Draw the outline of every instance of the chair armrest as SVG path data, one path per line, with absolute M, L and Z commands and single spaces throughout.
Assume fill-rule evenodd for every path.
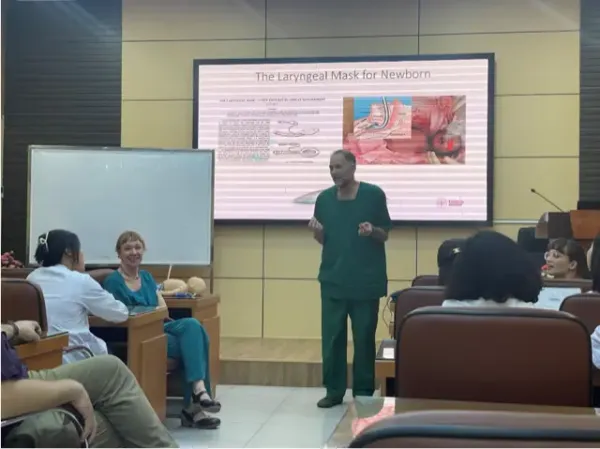
M 86 358 L 90 358 L 94 357 L 94 353 L 88 348 L 84 346 L 78 345 L 76 346 L 70 346 L 66 348 L 63 350 L 63 354 L 66 354 L 74 352 L 83 352 L 86 356 Z
M 50 409 L 44 411 L 26 414 L 2 420 L 1 425 L 2 429 L 22 422 L 26 419 L 37 416 L 37 415 L 48 412 L 55 412 L 63 415 L 73 423 L 79 436 L 83 435 L 83 421 L 78 412 L 69 405 Z M 82 447 L 88 448 L 89 446 L 88 442 L 85 438 L 82 443 Z

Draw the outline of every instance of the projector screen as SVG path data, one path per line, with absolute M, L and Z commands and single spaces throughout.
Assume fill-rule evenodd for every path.
M 356 176 L 358 180 L 377 184 L 385 191 L 391 217 L 395 222 L 492 224 L 494 58 L 493 54 L 458 55 L 347 59 L 194 60 L 194 147 L 215 149 L 215 219 L 222 221 L 309 221 L 318 193 L 333 185 L 329 172 L 329 157 L 334 150 L 345 149 L 355 154 L 357 162 Z

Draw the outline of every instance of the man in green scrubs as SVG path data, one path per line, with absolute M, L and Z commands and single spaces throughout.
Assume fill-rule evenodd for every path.
M 391 225 L 385 194 L 382 189 L 375 185 L 355 180 L 356 158 L 350 151 L 338 150 L 332 154 L 329 167 L 334 186 L 323 191 L 317 198 L 313 217 L 308 224 L 315 238 L 322 246 L 322 258 L 319 273 L 319 280 L 321 286 L 323 381 L 327 395 L 316 404 L 321 408 L 329 408 L 342 403 L 347 386 L 347 317 L 350 316 L 354 345 L 353 376 L 353 396 L 373 396 L 375 381 L 375 337 L 378 320 L 379 300 L 387 294 L 387 278 L 385 245 Z

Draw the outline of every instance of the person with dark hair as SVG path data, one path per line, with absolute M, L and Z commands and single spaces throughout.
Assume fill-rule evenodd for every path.
M 30 370 L 22 363 L 13 347 L 13 343 L 39 341 L 41 332 L 39 324 L 33 321 L 19 321 L 9 324 L 2 324 L 1 343 L 1 408 L 2 420 L 35 413 L 20 423 L 2 428 L 2 447 L 81 447 L 80 437 L 72 423 L 64 423 L 64 416 L 50 409 L 69 406 L 80 415 L 83 427 L 83 437 L 89 441 L 91 447 L 131 447 L 150 448 L 179 447 L 157 416 L 130 370 L 117 357 L 105 355 L 50 369 L 36 371 Z
M 96 355 L 108 354 L 106 343 L 91 333 L 88 318 L 90 314 L 111 322 L 125 322 L 130 314 L 128 308 L 100 286 L 92 277 L 85 273 L 84 258 L 78 236 L 71 231 L 56 229 L 40 235 L 35 255 L 36 262 L 41 266 L 28 275 L 27 280 L 39 286 L 44 296 L 49 330 L 50 333 L 69 332 L 69 345 L 86 347 Z M 63 363 L 69 363 L 86 357 L 80 352 L 71 352 L 63 356 Z
M 538 268 L 528 255 L 518 244 L 508 237 L 495 231 L 480 231 L 465 241 L 462 250 L 457 256 L 454 262 L 452 275 L 446 287 L 446 297 L 451 299 L 444 301 L 443 306 L 456 307 L 493 307 L 497 306 L 514 307 L 533 307 L 538 300 L 538 296 L 542 288 L 542 281 Z
M 545 257 L 547 269 L 546 274 L 553 279 L 562 279 L 566 280 L 575 279 L 590 279 L 590 274 L 589 269 L 587 264 L 585 251 L 579 243 L 571 239 L 559 238 L 550 241 Z
M 438 285 L 443 286 L 447 285 L 451 276 L 453 263 L 457 256 L 461 251 L 465 241 L 465 239 L 460 239 L 456 238 L 454 239 L 450 239 L 443 242 L 438 249 L 437 257 L 438 273 Z
M 321 261 L 318 279 L 321 287 L 321 307 L 323 382 L 326 389 L 326 396 L 316 403 L 319 408 L 328 408 L 341 404 L 347 388 L 347 321 L 350 316 L 354 346 L 353 375 L 353 396 L 372 396 L 375 388 L 375 366 L 376 346 L 375 339 L 379 310 L 379 298 L 387 295 L 387 277 L 385 243 L 392 225 L 387 206 L 386 195 L 379 186 L 355 180 L 356 158 L 350 151 L 338 150 L 332 153 L 329 167 L 334 186 L 322 191 L 317 198 L 313 216 L 309 222 L 309 227 L 316 241 L 322 245 Z
M 587 259 L 588 265 L 590 269 L 592 281 L 592 291 L 596 293 L 600 294 L 600 234 L 598 234 L 593 241 L 587 253 Z

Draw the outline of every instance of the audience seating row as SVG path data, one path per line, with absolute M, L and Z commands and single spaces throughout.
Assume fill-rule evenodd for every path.
M 170 396 L 182 396 L 181 381 L 177 361 L 166 357 L 166 339 L 163 328 L 163 320 L 168 316 L 164 310 L 130 317 L 126 323 L 117 324 L 105 322 L 95 317 L 90 317 L 90 326 L 98 332 L 122 327 L 127 340 L 114 347 L 116 355 L 120 356 L 128 365 L 137 378 L 159 416 L 166 417 L 166 409 L 167 383 Z M 49 331 L 43 294 L 37 286 L 24 279 L 31 270 L 6 270 L 14 276 L 3 276 L 1 285 L 2 317 L 4 321 L 31 320 L 39 322 L 44 335 Z M 219 376 L 220 318 L 218 314 L 218 297 L 212 296 L 207 298 L 186 300 L 165 298 L 171 312 L 181 312 L 194 317 L 204 324 L 211 340 L 211 358 L 210 365 L 213 394 L 216 390 Z M 36 369 L 52 368 L 61 364 L 62 352 L 68 341 L 67 335 L 45 339 L 33 349 L 17 347 L 17 351 L 24 350 L 23 356 L 27 356 L 27 364 Z M 90 270 L 90 275 L 101 284 L 112 271 L 108 269 Z M 52 350 L 51 354 L 40 354 L 42 346 Z M 165 373 L 161 380 L 160 371 Z M 61 347 L 55 347 L 61 342 Z
M 591 280 L 582 279 L 564 280 L 544 279 L 544 285 L 548 287 L 571 288 L 581 288 L 582 292 L 586 292 L 591 290 L 592 284 Z M 412 287 L 421 286 L 439 286 L 439 280 L 438 275 L 418 275 L 413 280 L 411 284 Z
M 537 395 L 534 403 L 567 404 L 571 401 L 554 394 L 545 379 L 563 379 L 554 386 L 569 381 L 576 383 L 581 381 L 574 378 L 573 357 L 579 357 L 579 373 L 587 373 L 582 389 L 589 388 L 591 371 L 593 385 L 600 388 L 600 371 L 590 364 L 590 335 L 600 323 L 600 296 L 581 294 L 570 296 L 561 304 L 561 312 L 533 309 L 512 309 L 490 310 L 472 309 L 456 310 L 440 307 L 445 298 L 443 286 L 419 285 L 420 281 L 414 280 L 417 285 L 392 294 L 395 320 L 390 330 L 395 342 L 383 342 L 386 346 L 396 345 L 394 353 L 397 361 L 394 374 L 398 389 L 395 394 L 402 397 L 445 397 L 466 400 L 482 400 L 480 392 L 485 391 L 490 401 L 518 399 L 510 396 L 516 394 L 522 396 L 518 402 L 527 403 L 532 400 L 529 394 Z M 511 388 L 509 393 L 504 393 L 498 388 L 490 386 L 503 380 L 518 382 L 515 372 L 523 371 L 528 376 L 533 373 L 531 391 L 522 390 L 523 395 Z M 514 370 L 515 361 L 531 363 L 531 367 Z M 386 360 L 380 360 L 381 372 L 391 376 L 391 370 L 385 369 Z M 555 337 L 568 328 L 572 333 L 562 338 Z M 481 379 L 488 379 L 490 388 L 482 388 Z M 519 323 L 520 334 L 513 332 L 513 323 Z M 579 394 L 579 404 L 582 396 L 589 400 L 591 392 Z M 472 340 L 465 338 L 472 324 Z M 398 338 L 408 331 L 412 332 L 410 338 Z M 479 383 L 467 380 L 472 373 Z M 462 383 L 456 379 L 465 379 Z M 496 327 L 489 326 L 496 322 Z
M 390 306 L 390 308 L 394 315 L 394 320 L 391 322 L 390 333 L 393 337 L 397 332 L 397 325 L 411 312 L 421 307 L 434 306 L 441 306 L 445 298 L 444 287 L 438 286 L 413 285 L 413 286 L 396 292 L 391 295 L 393 301 Z M 560 309 L 562 311 L 576 316 L 584 323 L 590 334 L 600 325 L 600 298 L 585 293 L 568 296 L 563 302 Z
M 396 293 L 394 308 L 398 323 L 393 328 L 395 340 L 383 342 L 378 357 L 383 353 L 382 348 L 395 347 L 393 364 L 396 396 L 416 401 L 431 399 L 468 402 L 462 403 L 505 403 L 506 411 L 445 410 L 402 413 L 381 420 L 371 425 L 353 440 L 350 447 L 598 447 L 600 440 L 599 418 L 593 415 L 593 384 L 600 386 L 600 372 L 591 365 L 590 333 L 600 324 L 600 297 L 587 294 L 572 295 L 563 302 L 559 311 L 530 308 L 441 308 L 444 297 L 444 288 L 433 286 L 415 286 Z M 549 407 L 552 414 L 520 413 L 516 403 L 528 408 L 532 404 Z M 390 364 L 386 359 L 377 363 Z M 583 410 L 574 415 L 572 410 Z

